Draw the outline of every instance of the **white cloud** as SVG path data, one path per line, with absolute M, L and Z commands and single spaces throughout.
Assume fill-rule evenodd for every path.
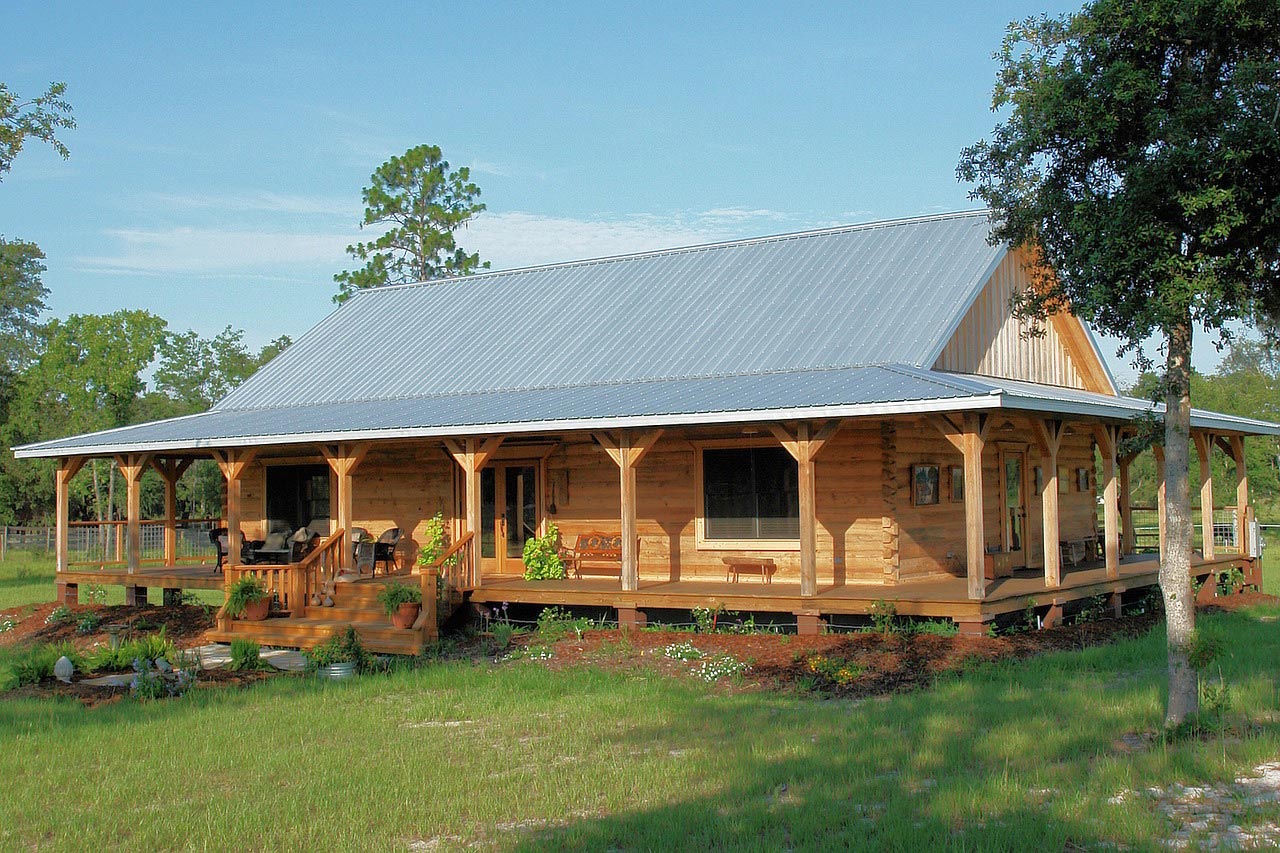
M 357 223 L 362 215 L 362 207 L 348 199 L 343 199 L 263 192 L 239 194 L 174 194 L 152 193 L 142 197 L 147 207 L 162 206 L 172 209 L 187 210 L 216 210 L 222 212 L 263 213 L 284 213 L 298 215 L 320 215 L 340 217 Z
M 273 277 L 284 274 L 296 277 L 320 269 L 338 270 L 344 258 L 344 249 L 351 241 L 351 235 L 336 233 L 272 233 L 248 230 L 179 227 L 153 230 L 112 230 L 105 233 L 119 242 L 120 248 L 116 254 L 77 257 L 78 270 L 84 272 L 148 274 L 229 274 Z

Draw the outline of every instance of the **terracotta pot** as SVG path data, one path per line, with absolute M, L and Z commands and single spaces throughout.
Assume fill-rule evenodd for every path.
M 260 621 L 265 620 L 268 616 L 271 602 L 270 598 L 264 598 L 258 601 L 246 604 L 245 609 L 238 618 L 247 621 Z
M 414 602 L 406 602 L 399 605 L 398 609 L 390 615 L 391 621 L 394 627 L 401 629 L 408 629 L 412 627 L 420 612 L 421 608 L 420 603 Z

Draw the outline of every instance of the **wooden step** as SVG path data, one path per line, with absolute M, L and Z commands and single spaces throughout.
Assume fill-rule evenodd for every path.
M 307 606 L 303 615 L 308 619 L 331 620 L 340 620 L 363 623 L 380 622 L 388 621 L 382 607 L 373 608 L 358 606 L 345 606 L 344 602 L 339 601 L 334 607 L 319 607 Z
M 346 630 L 348 625 L 354 625 L 366 649 L 376 653 L 417 654 L 422 651 L 423 639 L 420 631 L 397 629 L 387 621 L 355 621 L 339 619 L 302 618 L 298 619 L 272 619 L 256 622 L 234 620 L 228 623 L 228 630 L 222 631 L 215 628 L 207 634 L 211 639 L 227 642 L 234 638 L 249 638 L 266 645 L 307 649 L 315 647 L 335 634 Z

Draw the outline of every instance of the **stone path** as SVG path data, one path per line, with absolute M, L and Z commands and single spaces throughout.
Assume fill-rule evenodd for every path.
M 1154 800 L 1156 806 L 1175 826 L 1173 833 L 1164 843 L 1173 849 L 1270 849 L 1280 846 L 1280 823 L 1273 817 L 1280 802 L 1280 762 L 1272 762 L 1253 768 L 1253 775 L 1239 777 L 1229 784 L 1198 786 L 1172 785 L 1166 788 L 1151 787 L 1140 793 Z M 1110 800 L 1118 804 L 1136 795 L 1134 791 L 1122 791 Z M 1272 817 L 1259 819 L 1250 813 L 1265 808 Z

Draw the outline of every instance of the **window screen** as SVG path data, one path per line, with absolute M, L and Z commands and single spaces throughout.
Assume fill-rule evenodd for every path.
M 703 451 L 703 472 L 705 535 L 707 539 L 741 540 L 760 539 L 797 539 L 799 535 L 798 467 L 796 461 L 783 448 L 708 449 Z

